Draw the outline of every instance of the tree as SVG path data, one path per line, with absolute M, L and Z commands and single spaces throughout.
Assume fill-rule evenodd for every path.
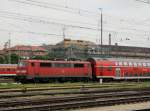
M 15 54 L 11 54 L 11 63 L 13 64 L 17 64 L 19 60 L 19 56 Z
M 50 58 L 47 56 L 34 56 L 30 59 L 34 59 L 43 60 L 48 60 Z
M 4 58 L 0 56 L 0 64 L 4 64 Z
M 6 54 L 4 61 L 5 64 L 9 64 L 9 58 L 9 57 L 11 57 L 11 62 L 10 60 L 11 63 L 10 64 L 17 64 L 20 58 L 19 56 L 15 54 L 13 54 L 9 55 L 11 56 L 7 55 Z

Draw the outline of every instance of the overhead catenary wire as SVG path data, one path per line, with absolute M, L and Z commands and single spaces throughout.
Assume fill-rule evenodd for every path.
M 33 0 L 10 0 L 8 1 L 16 2 L 29 5 L 32 5 L 44 8 L 48 8 L 60 11 L 63 11 L 71 13 L 80 15 L 81 16 L 95 17 L 99 17 L 99 14 L 97 13 L 82 9 L 73 8 L 69 7 L 70 6 L 65 7 L 61 5 L 51 4 L 47 2 L 41 2 Z M 94 16 L 91 16 L 92 15 Z
M 131 27 L 131 28 L 126 27 L 129 28 L 125 30 L 123 29 L 122 28 L 123 32 L 122 31 L 118 31 L 113 29 L 105 29 L 106 34 L 108 32 L 109 32 L 121 34 L 122 32 L 122 37 L 127 36 L 130 34 L 134 35 L 134 36 L 138 35 L 139 36 L 143 36 L 141 35 L 146 36 L 148 35 L 147 32 L 146 33 L 143 29 L 141 32 L 138 31 L 138 29 L 135 29 Z M 22 21 L 25 21 L 33 23 L 38 23 L 47 24 L 45 25 L 51 24 L 49 20 L 49 23 L 45 22 L 41 21 L 43 22 L 34 21 L 36 20 L 32 19 L 32 16 L 30 20 L 22 17 Z M 139 33 L 137 34 L 136 34 L 133 32 L 127 32 L 130 31 L 135 31 Z M 57 24 L 53 24 L 56 25 L 63 27 L 61 26 L 63 25 Z M 77 27 L 77 29 L 83 29 L 84 31 L 84 28 L 81 28 Z M 71 26 L 68 28 L 73 28 L 75 27 L 71 27 Z M 129 22 L 127 21 L 122 21 L 125 22 Z M 19 19 L 16 19 L 19 20 L 20 19 L 21 20 L 18 16 Z M 133 22 L 128 21 L 131 22 L 129 24 Z M 142 34 L 139 34 L 140 32 Z M 27 0 L 30 1 L 32 0 Z M 43 20 L 46 21 L 48 20 Z M 10 16 L 9 18 L 11 18 Z M 96 29 L 95 31 L 97 31 Z M 38 19 L 39 21 L 39 18 Z
M 24 21 L 29 22 L 38 23 L 47 24 L 45 25 L 50 24 L 57 25 L 63 27 L 65 26 L 66 27 L 72 28 L 83 29 L 96 31 L 100 31 L 100 29 L 95 26 L 95 28 L 89 27 L 83 27 L 85 26 L 81 27 L 83 26 L 73 25 L 67 25 L 63 23 L 61 23 L 53 22 L 42 19 L 39 18 L 41 17 L 38 17 L 26 15 L 21 14 L 17 13 L 12 13 L 0 11 L 0 17 L 8 18 L 11 19 Z M 143 30 L 132 29 L 128 28 L 124 28 L 123 30 L 131 30 L 129 31 L 133 30 L 137 31 L 140 32 L 138 31 L 143 31 L 144 33 L 146 33 L 144 32 L 149 33 Z M 104 30 L 109 32 L 113 32 L 116 30 L 108 29 L 105 28 Z M 121 32 L 123 31 L 119 31 L 117 32 Z M 1 14 L 2 12 L 2 16 Z M 135 33 L 134 35 L 136 35 Z M 137 35 L 139 35 L 138 33 Z M 143 35 L 142 33 L 141 35 Z

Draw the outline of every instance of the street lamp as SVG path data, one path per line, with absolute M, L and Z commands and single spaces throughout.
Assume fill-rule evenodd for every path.
M 99 8 L 100 12 L 101 25 L 101 30 L 100 28 L 101 34 L 100 35 L 101 45 L 100 43 L 101 47 L 101 56 L 103 52 L 103 47 L 102 49 L 103 43 L 103 9 L 101 8 Z

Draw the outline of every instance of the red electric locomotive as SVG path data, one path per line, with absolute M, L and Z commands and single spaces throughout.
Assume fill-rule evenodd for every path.
M 76 61 L 54 61 L 36 60 L 24 60 L 19 63 L 19 64 L 17 72 L 17 79 L 22 80 L 39 80 L 60 79 L 58 80 L 75 79 L 77 80 L 82 79 L 87 79 L 92 78 L 92 72 L 90 62 Z
M 0 64 L 0 77 L 9 77 L 16 76 L 16 74 L 17 64 Z

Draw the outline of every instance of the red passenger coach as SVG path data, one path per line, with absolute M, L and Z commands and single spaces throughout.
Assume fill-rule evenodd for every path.
M 37 60 L 24 60 L 20 62 L 18 67 L 17 70 L 17 75 L 20 80 L 20 78 L 23 79 L 27 80 L 40 79 L 40 80 L 59 79 L 63 80 L 65 79 L 69 79 L 69 80 L 73 78 L 78 79 L 88 78 L 88 79 L 92 78 L 92 73 L 91 66 L 90 62 L 82 61 L 55 61 Z
M 0 64 L 0 77 L 9 77 L 16 76 L 16 74 L 17 64 Z
M 100 58 L 91 58 L 87 60 L 90 61 L 92 65 L 93 77 L 97 79 L 113 79 L 117 80 L 128 79 L 150 79 L 150 60 L 142 59 L 129 59 L 113 58 L 108 58 L 104 59 Z

